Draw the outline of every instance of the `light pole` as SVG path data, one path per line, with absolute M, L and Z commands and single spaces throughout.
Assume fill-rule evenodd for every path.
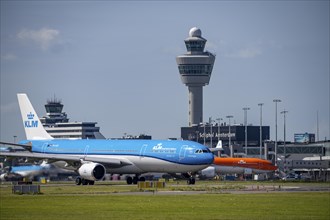
M 285 110 L 279 113 L 283 114 L 284 118 L 284 172 L 286 172 L 286 113 L 287 113 L 289 112 Z
M 281 100 L 279 99 L 274 99 L 273 102 L 275 102 L 275 166 L 277 166 L 277 155 L 278 151 L 277 146 L 278 148 L 277 143 L 277 103 L 281 102 Z
M 317 133 L 316 131 L 317 135 L 317 139 L 316 139 L 318 143 L 319 141 L 319 123 L 318 110 L 317 111 Z
M 231 143 L 231 126 L 230 119 L 234 117 L 231 115 L 225 117 L 229 119 L 229 130 L 228 134 L 229 142 L 230 153 L 230 157 L 233 157 L 233 151 Z
M 222 118 L 218 118 L 216 119 L 218 122 L 218 144 L 220 140 L 220 124 L 221 120 L 224 120 Z
M 245 131 L 245 154 L 247 158 L 247 110 L 251 110 L 250 109 L 249 107 L 245 107 L 243 108 L 244 112 L 244 117 Z
M 212 117 L 209 117 L 210 131 L 210 148 L 213 148 L 213 129 L 212 131 L 213 123 L 212 125 L 213 122 Z
M 262 105 L 263 107 L 264 103 L 259 103 L 258 106 L 260 106 L 260 135 L 259 133 L 260 137 L 260 147 L 259 152 L 260 150 L 260 154 L 259 156 L 261 160 L 262 156 Z
M 205 132 L 206 123 L 203 123 L 204 131 L 203 130 L 204 133 L 203 134 L 204 138 L 203 136 L 204 140 L 203 139 L 204 142 L 203 143 L 205 147 L 206 141 L 206 130 Z

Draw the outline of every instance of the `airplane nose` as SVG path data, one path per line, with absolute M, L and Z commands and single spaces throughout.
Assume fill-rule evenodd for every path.
M 213 163 L 214 159 L 214 157 L 215 157 L 213 153 L 211 153 L 210 156 L 210 163 Z
M 214 156 L 213 153 L 207 153 L 205 157 L 205 158 L 204 162 L 208 164 L 212 164 L 214 160 Z

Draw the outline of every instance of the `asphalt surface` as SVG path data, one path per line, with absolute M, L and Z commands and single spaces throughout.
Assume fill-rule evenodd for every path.
M 95 185 L 102 185 L 110 187 L 123 187 L 123 190 L 118 189 L 115 193 L 110 192 L 108 193 L 115 195 L 148 195 L 152 194 L 163 195 L 183 195 L 206 194 L 247 194 L 270 193 L 280 193 L 303 192 L 322 192 L 330 194 L 330 183 L 299 183 L 301 182 L 293 183 L 287 183 L 275 182 L 270 185 L 268 181 L 265 184 L 261 183 L 251 184 L 251 182 L 245 184 L 241 182 L 237 184 L 237 183 L 230 184 L 229 182 L 224 183 L 214 183 L 199 185 L 185 185 L 172 183 L 170 184 L 166 184 L 165 188 L 160 189 L 154 188 L 146 188 L 138 189 L 138 185 L 132 185 L 128 186 L 126 183 L 113 185 L 109 184 L 109 182 L 103 183 Z M 85 186 L 76 186 L 71 183 L 53 183 L 41 184 L 41 187 L 64 187 L 68 186 L 81 187 L 83 188 Z M 4 185 L 0 183 L 0 187 L 11 187 L 11 184 L 7 184 Z M 127 192 L 127 187 L 132 190 Z
M 118 192 L 115 194 L 143 195 L 148 195 L 152 194 L 163 195 L 183 195 L 206 194 L 247 194 L 270 193 L 279 193 L 302 192 L 324 192 L 330 194 L 330 183 L 322 185 L 314 184 L 303 185 L 299 184 L 296 185 L 284 186 L 280 184 L 268 185 L 242 185 L 245 187 L 242 189 L 231 189 L 201 190 L 202 191 L 195 190 L 191 191 L 183 190 L 184 191 L 178 190 L 166 190 L 166 188 L 161 190 L 153 189 L 141 189 L 141 191 L 133 192 Z M 213 186 L 218 186 L 217 184 Z

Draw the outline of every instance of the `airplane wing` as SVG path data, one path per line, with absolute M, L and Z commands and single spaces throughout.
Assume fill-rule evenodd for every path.
M 18 146 L 24 148 L 26 150 L 31 151 L 32 147 L 32 143 L 30 142 L 27 144 L 19 144 L 4 142 L 0 142 L 0 144 L 12 146 Z
M 107 167 L 112 168 L 116 168 L 132 164 L 128 161 L 124 161 L 119 159 L 113 158 L 105 158 L 95 157 L 88 155 L 83 155 L 79 156 L 75 155 L 63 155 L 51 154 L 37 153 L 31 152 L 25 151 L 27 152 L 2 152 L 1 151 L 0 156 L 11 157 L 22 157 L 38 159 L 46 159 L 50 162 L 61 161 L 65 161 L 69 164 L 73 164 L 76 162 L 80 163 L 84 161 L 87 162 L 93 162 L 100 163 Z

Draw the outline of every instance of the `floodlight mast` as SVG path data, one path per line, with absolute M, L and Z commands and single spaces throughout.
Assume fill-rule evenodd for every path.
M 244 112 L 244 117 L 245 133 L 245 156 L 247 157 L 248 152 L 247 147 L 247 111 L 251 109 L 249 107 L 245 107 L 243 108 Z
M 277 162 L 278 158 L 277 159 L 278 151 L 277 135 L 277 104 L 282 101 L 279 99 L 274 99 L 273 101 L 275 104 L 275 166 L 277 166 Z
M 189 37 L 185 41 L 187 53 L 176 57 L 176 60 L 181 78 L 182 82 L 188 87 L 189 95 L 189 126 L 198 125 L 203 122 L 203 86 L 208 85 L 209 83 L 215 60 L 215 55 L 209 52 L 204 52 L 204 48 L 207 40 L 202 37 L 201 29 L 194 27 L 189 30 Z
M 232 144 L 231 146 L 231 121 L 230 119 L 234 117 L 232 115 L 228 115 L 228 116 L 225 117 L 229 119 L 229 123 L 228 138 L 229 142 L 228 144 L 230 151 L 230 157 L 233 157 L 234 156 Z
M 260 106 L 260 128 L 259 133 L 260 131 L 259 138 L 260 136 L 259 144 L 260 148 L 259 149 L 260 152 L 258 153 L 260 153 L 259 158 L 262 159 L 262 106 L 265 104 L 263 103 L 259 103 L 258 106 Z M 264 159 L 266 160 L 267 158 L 265 157 Z M 266 153 L 266 150 L 265 151 Z

